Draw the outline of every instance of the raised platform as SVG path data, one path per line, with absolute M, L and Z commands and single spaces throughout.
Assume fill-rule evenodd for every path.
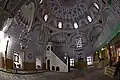
M 29 71 L 31 70 L 27 71 L 29 70 L 16 70 L 6 69 L 8 70 L 4 69 L 0 69 L 1 71 L 9 73 L 18 74 L 28 74 L 41 73 L 48 71 L 46 70 L 37 70 L 31 71 L 33 70 Z

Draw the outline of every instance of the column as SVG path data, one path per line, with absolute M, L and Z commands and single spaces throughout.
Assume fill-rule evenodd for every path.
M 111 52 L 110 43 L 108 43 L 108 47 L 107 45 L 109 52 L 109 54 L 110 62 L 109 64 L 111 67 L 113 62 L 112 61 L 112 56 Z

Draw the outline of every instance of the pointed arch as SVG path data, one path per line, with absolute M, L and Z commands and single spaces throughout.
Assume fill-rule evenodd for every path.
M 35 3 L 33 2 L 28 2 L 27 4 L 23 4 L 20 9 L 19 11 L 19 15 L 17 15 L 21 21 L 22 22 L 26 25 L 29 26 L 28 29 L 29 31 L 31 29 L 34 17 L 35 10 L 36 8 L 35 7 Z
M 49 39 L 49 41 L 58 42 L 63 42 L 67 43 L 68 41 L 68 40 L 67 36 L 63 33 L 56 33 L 52 35 L 51 35 Z

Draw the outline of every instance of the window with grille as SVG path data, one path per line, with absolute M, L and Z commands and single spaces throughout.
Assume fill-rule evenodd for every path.
M 74 66 L 74 59 L 70 59 L 70 66 Z
M 92 65 L 92 57 L 90 56 L 88 57 L 87 58 L 87 65 Z
M 15 52 L 14 53 L 14 62 L 19 62 L 19 54 Z

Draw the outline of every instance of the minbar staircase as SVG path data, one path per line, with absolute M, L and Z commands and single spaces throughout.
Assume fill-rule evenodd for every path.
M 67 55 L 65 60 L 62 56 L 61 56 L 54 51 L 56 50 L 54 50 L 52 45 L 47 45 L 46 54 L 46 68 L 52 71 L 66 72 L 69 72 L 70 70 L 70 64 L 69 66 L 70 62 L 70 59 Z M 48 59 L 50 61 L 48 64 Z
M 67 60 L 64 59 L 61 55 L 57 54 L 55 50 L 54 51 L 53 46 L 51 46 L 51 51 L 62 61 L 67 65 Z

